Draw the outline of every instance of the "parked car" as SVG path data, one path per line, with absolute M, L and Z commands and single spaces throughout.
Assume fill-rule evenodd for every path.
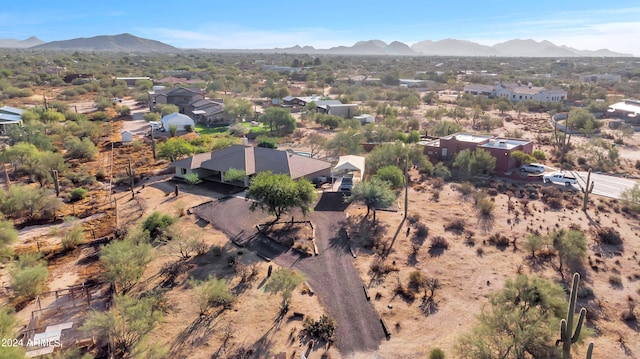
M 351 176 L 344 176 L 340 185 L 339 190 L 341 192 L 345 192 L 345 193 L 350 195 L 353 185 L 353 177 Z
M 559 183 L 567 185 L 565 186 L 570 186 L 577 183 L 577 182 L 576 178 L 565 174 L 566 173 L 560 172 L 554 172 L 543 176 L 543 182 L 546 183 L 552 182 L 553 183 Z
M 545 171 L 545 166 L 541 164 L 535 163 L 532 163 L 528 164 L 523 164 L 520 168 L 521 171 L 529 173 L 535 173 L 537 174 L 546 172 Z

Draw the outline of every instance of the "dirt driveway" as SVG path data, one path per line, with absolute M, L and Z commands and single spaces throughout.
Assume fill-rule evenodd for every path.
M 372 304 L 365 299 L 363 284 L 353 263 L 348 244 L 341 230 L 345 217 L 341 194 L 325 193 L 310 218 L 314 224 L 319 255 L 305 258 L 257 234 L 254 225 L 268 218 L 260 212 L 251 212 L 246 201 L 241 198 L 231 198 L 224 201 L 215 201 L 194 209 L 194 213 L 210 221 L 214 227 L 221 230 L 230 238 L 261 254 L 270 256 L 277 264 L 294 268 L 304 273 L 310 286 L 319 297 L 328 314 L 336 320 L 337 324 L 335 345 L 344 354 L 375 351 L 384 337 L 378 314 Z

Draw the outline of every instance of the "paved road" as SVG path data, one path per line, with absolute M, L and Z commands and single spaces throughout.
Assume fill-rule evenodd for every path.
M 378 314 L 372 304 L 365 299 L 362 281 L 354 265 L 346 238 L 341 234 L 342 222 L 345 218 L 342 194 L 327 193 L 323 195 L 310 219 L 315 225 L 316 244 L 319 252 L 318 256 L 302 257 L 284 247 L 256 234 L 254 225 L 267 219 L 260 211 L 250 212 L 246 200 L 234 196 L 224 201 L 215 201 L 197 208 L 193 211 L 200 216 L 211 221 L 213 226 L 223 231 L 228 237 L 252 250 L 272 258 L 277 264 L 294 268 L 304 273 L 310 285 L 331 317 L 337 322 L 335 346 L 344 354 L 356 352 L 366 352 L 376 350 L 384 337 Z
M 632 187 L 639 182 L 624 178 L 601 174 L 591 173 L 591 179 L 594 183 L 594 189 L 592 193 L 603 196 L 613 198 L 620 198 L 622 192 Z M 586 172 L 571 172 L 578 180 L 579 184 L 585 187 L 588 173 Z

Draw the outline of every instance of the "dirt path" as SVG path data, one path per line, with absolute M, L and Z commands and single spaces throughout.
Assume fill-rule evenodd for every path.
M 255 224 L 265 220 L 266 216 L 260 212 L 249 211 L 247 202 L 240 198 L 232 198 L 224 201 L 215 201 L 194 209 L 195 213 L 211 222 L 213 226 L 222 231 L 230 238 L 261 254 L 270 256 L 277 264 L 294 268 L 304 273 L 310 286 L 319 297 L 328 314 L 336 320 L 336 346 L 344 355 L 356 352 L 369 352 L 377 349 L 384 336 L 377 312 L 371 303 L 366 300 L 363 289 L 363 283 L 355 267 L 345 238 L 340 233 L 345 215 L 340 205 L 336 206 L 326 205 L 326 201 L 322 201 L 311 216 L 316 232 L 316 240 L 319 251 L 319 256 L 304 258 L 256 234 Z M 341 203 L 340 197 L 337 203 Z

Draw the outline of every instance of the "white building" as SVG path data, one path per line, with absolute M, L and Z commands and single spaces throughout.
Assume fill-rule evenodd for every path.
M 164 116 L 161 121 L 162 123 L 162 127 L 165 131 L 169 131 L 170 127 L 175 125 L 177 127 L 177 131 L 186 131 L 190 127 L 191 129 L 195 129 L 195 123 L 193 119 L 186 115 L 176 112 L 171 114 Z
M 567 99 L 567 92 L 563 90 L 559 89 L 550 90 L 543 87 L 537 87 L 529 83 L 525 85 L 518 81 L 517 83 L 508 83 L 498 82 L 492 86 L 486 85 L 471 84 L 464 87 L 464 92 L 473 95 L 481 95 L 489 97 L 504 97 L 513 102 L 526 101 L 528 100 L 542 102 L 561 102 Z

